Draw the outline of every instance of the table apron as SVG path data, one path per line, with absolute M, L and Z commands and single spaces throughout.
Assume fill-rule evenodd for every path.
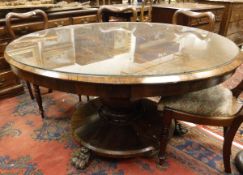
M 131 84 L 125 85 L 103 84 L 84 82 L 68 80 L 64 80 L 55 78 L 52 78 L 36 74 L 19 69 L 15 66 L 11 65 L 13 72 L 22 79 L 23 79 L 37 85 L 65 92 L 77 94 L 105 97 L 116 98 L 136 98 L 156 96 L 167 96 L 176 95 L 198 90 L 204 89 L 219 84 L 229 78 L 233 74 L 234 70 L 233 70 L 222 75 L 198 80 L 181 82 L 170 83 L 158 84 Z

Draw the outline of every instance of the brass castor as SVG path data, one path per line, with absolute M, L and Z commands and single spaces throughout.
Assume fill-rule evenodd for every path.
M 91 152 L 88 148 L 84 147 L 81 147 L 83 148 L 79 148 L 81 149 L 77 151 L 73 156 L 71 160 L 72 165 L 76 167 L 78 169 L 85 169 L 87 166 L 89 162 L 91 154 Z

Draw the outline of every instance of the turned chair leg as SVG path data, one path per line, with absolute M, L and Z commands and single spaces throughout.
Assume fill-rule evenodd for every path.
M 159 159 L 159 163 L 160 165 L 164 164 L 164 163 L 166 159 L 166 148 L 168 143 L 169 133 L 170 128 L 172 120 L 172 112 L 170 111 L 165 110 L 162 117 L 162 126 L 161 130 L 160 145 Z
M 44 110 L 42 104 L 42 100 L 39 87 L 38 85 L 33 84 L 35 95 L 36 100 L 39 108 L 40 113 L 42 118 L 44 118 Z
M 29 81 L 26 81 L 27 89 L 28 87 L 29 94 L 32 100 L 34 99 L 34 96 L 32 90 L 31 85 Z
M 231 153 L 231 148 L 234 137 L 238 129 L 242 122 L 243 121 L 239 122 L 239 120 L 235 119 L 231 125 L 228 129 L 226 134 L 224 138 L 223 149 L 223 157 L 225 172 L 227 173 L 231 173 L 230 157 Z

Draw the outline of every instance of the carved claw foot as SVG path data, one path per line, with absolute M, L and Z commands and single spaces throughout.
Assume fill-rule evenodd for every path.
M 74 154 L 71 161 L 72 165 L 79 169 L 85 169 L 87 166 L 89 162 L 91 154 L 90 150 L 88 148 L 82 147 L 83 148 L 79 148 L 81 149 L 75 153 Z
M 176 122 L 174 134 L 176 136 L 181 136 L 185 135 L 188 131 L 183 125 L 177 122 Z

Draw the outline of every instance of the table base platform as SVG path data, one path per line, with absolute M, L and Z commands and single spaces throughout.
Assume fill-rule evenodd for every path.
M 108 157 L 119 158 L 125 158 L 143 155 L 147 153 L 148 154 L 159 149 L 159 139 L 161 124 L 161 119 L 155 103 L 146 99 L 138 100 L 134 102 L 129 101 L 124 103 L 128 104 L 127 106 L 121 105 L 123 107 L 117 107 L 115 110 L 110 108 L 109 104 L 115 104 L 109 101 L 107 106 L 107 100 L 97 98 L 85 104 L 80 104 L 77 110 L 73 115 L 72 120 L 72 129 L 74 138 L 77 142 L 95 152 L 96 154 Z M 119 112 L 119 108 L 122 112 Z

